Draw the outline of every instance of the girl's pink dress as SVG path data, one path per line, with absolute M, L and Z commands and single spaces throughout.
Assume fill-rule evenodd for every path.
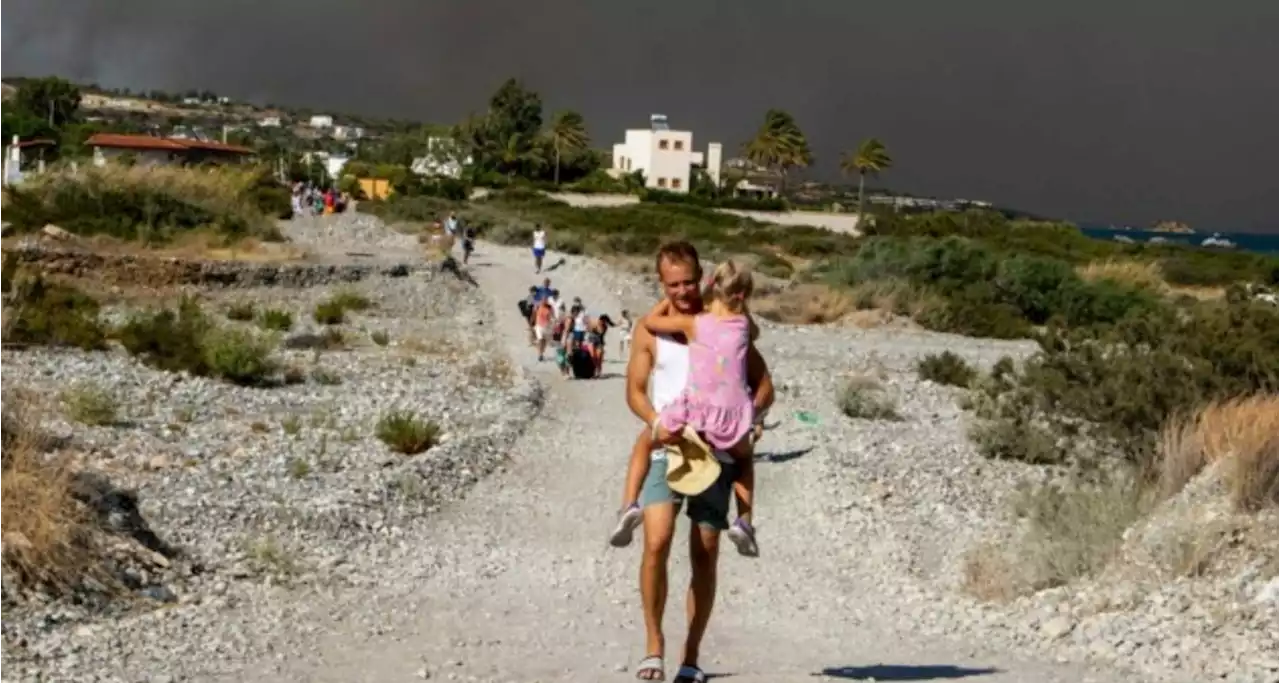
M 689 345 L 689 371 L 687 384 L 681 395 L 660 412 L 660 425 L 674 433 L 687 425 L 700 432 L 708 443 L 717 449 L 728 449 L 737 444 L 751 430 L 754 414 L 746 374 L 746 361 L 750 340 L 749 320 L 745 315 L 721 318 L 708 314 L 695 316 L 695 334 Z

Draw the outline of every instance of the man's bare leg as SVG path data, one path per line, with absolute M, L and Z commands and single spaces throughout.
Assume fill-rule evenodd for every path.
M 643 513 L 644 547 L 640 572 L 640 592 L 646 631 L 646 655 L 664 655 L 665 641 L 662 629 L 662 623 L 668 591 L 668 561 L 675 524 L 676 509 L 674 503 L 658 503 L 645 507 Z
M 698 666 L 701 642 L 704 636 L 713 610 L 716 592 L 719 543 L 720 531 L 692 523 L 690 531 L 690 555 L 692 575 L 687 597 L 688 632 L 681 661 L 682 666 Z

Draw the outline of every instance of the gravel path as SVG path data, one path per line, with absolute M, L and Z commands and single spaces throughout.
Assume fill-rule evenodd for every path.
M 610 551 L 604 541 L 630 440 L 637 427 L 623 403 L 622 360 L 609 358 L 604 380 L 562 382 L 549 364 L 536 364 L 513 305 L 534 279 L 526 252 L 483 245 L 474 262 L 476 277 L 496 304 L 497 324 L 515 358 L 548 387 L 544 410 L 515 445 L 508 469 L 479 483 L 465 500 L 430 521 L 432 544 L 421 549 L 420 578 L 312 606 L 307 610 L 316 622 L 302 651 L 280 644 L 277 655 L 209 680 L 384 681 L 431 679 L 482 681 L 627 681 L 643 647 L 636 587 L 638 550 Z M 706 669 L 745 683 L 826 680 L 915 680 L 977 676 L 990 681 L 1134 681 L 1135 676 L 1023 660 L 1003 648 L 983 646 L 980 639 L 913 636 L 912 614 L 929 608 L 929 596 L 911 593 L 904 582 L 878 580 L 876 567 L 859 562 L 860 548 L 883 540 L 848 535 L 843 524 L 835 524 L 826 495 L 832 483 L 824 454 L 796 458 L 812 446 L 801 434 L 779 430 L 767 436 L 760 449 L 773 460 L 760 469 L 762 558 L 751 562 L 726 553 L 723 559 L 718 608 L 704 649 Z M 566 268 L 551 274 L 558 289 L 584 299 L 592 309 L 615 311 L 623 305 L 591 268 Z M 666 627 L 673 658 L 684 630 L 682 585 L 688 576 L 687 554 L 678 546 L 673 553 L 672 588 Z

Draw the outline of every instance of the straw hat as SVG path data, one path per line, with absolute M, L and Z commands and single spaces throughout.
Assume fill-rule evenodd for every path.
M 720 477 L 721 465 L 712 453 L 711 448 L 691 427 L 685 426 L 682 433 L 683 439 L 678 444 L 667 446 L 668 456 L 667 479 L 669 488 L 676 493 L 688 496 L 695 496 L 706 490 Z

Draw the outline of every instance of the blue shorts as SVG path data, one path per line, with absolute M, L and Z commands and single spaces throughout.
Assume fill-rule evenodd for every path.
M 581 345 L 584 341 L 586 336 L 586 331 L 572 331 L 572 340 L 577 343 Z
M 545 248 L 533 248 L 532 250 L 534 257 L 538 259 L 542 259 L 545 255 Z
M 721 475 L 707 490 L 696 496 L 689 497 L 686 515 L 696 524 L 702 527 L 723 531 L 729 529 L 728 516 L 734 481 L 738 474 L 737 465 L 721 462 Z M 642 486 L 639 504 L 642 508 L 657 504 L 671 503 L 675 505 L 677 513 L 687 497 L 676 493 L 669 488 L 666 478 L 668 462 L 664 450 L 651 452 L 650 467 Z

